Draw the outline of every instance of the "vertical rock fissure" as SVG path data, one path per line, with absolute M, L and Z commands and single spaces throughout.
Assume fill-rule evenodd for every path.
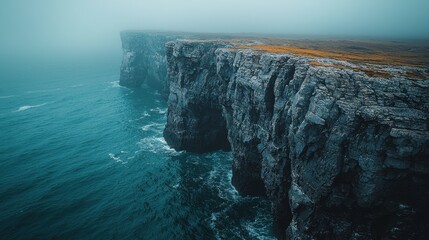
M 266 88 L 265 99 L 265 106 L 269 114 L 272 116 L 274 111 L 275 96 L 274 89 L 275 83 L 277 76 L 277 74 L 273 74 L 270 79 L 268 83 Z

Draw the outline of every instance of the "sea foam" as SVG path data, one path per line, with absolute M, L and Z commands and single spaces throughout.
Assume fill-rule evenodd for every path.
M 42 103 L 44 104 L 34 105 L 28 105 L 19 107 L 19 109 L 14 112 L 19 112 L 27 110 L 33 108 L 41 107 L 47 104 L 48 103 Z
M 116 154 L 110 153 L 108 154 L 110 158 L 116 162 L 124 164 L 127 164 L 128 162 L 122 160 L 119 156 L 117 157 L 114 155 Z

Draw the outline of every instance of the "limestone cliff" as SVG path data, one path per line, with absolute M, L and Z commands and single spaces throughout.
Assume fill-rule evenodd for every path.
M 229 144 L 227 138 L 226 123 L 222 115 L 222 110 L 220 102 L 220 91 L 226 91 L 226 84 L 218 81 L 214 51 L 221 47 L 227 46 L 224 42 L 194 40 L 186 40 L 182 41 L 178 40 L 177 42 L 171 42 L 167 44 L 168 74 L 170 81 L 170 92 L 168 100 L 168 121 L 164 132 L 164 136 L 169 145 L 178 150 L 184 150 L 196 152 L 203 152 L 220 149 L 229 149 Z
M 160 90 L 164 95 L 168 95 L 168 82 L 166 78 L 167 74 L 165 47 L 166 42 L 174 40 L 180 37 L 184 39 L 185 35 L 149 32 L 123 31 L 121 35 L 123 54 L 120 77 L 120 85 L 133 88 L 137 88 L 144 84 L 146 84 Z
M 177 149 L 199 152 L 231 148 L 234 156 L 233 167 L 233 184 L 242 195 L 266 195 L 272 202 L 272 210 L 278 238 L 301 239 L 423 239 L 429 235 L 429 102 L 429 80 L 405 77 L 402 72 L 409 68 L 419 71 L 426 71 L 412 67 L 384 67 L 390 77 L 371 76 L 358 65 L 349 62 L 239 48 L 230 42 L 218 41 L 177 40 L 166 44 L 166 56 L 170 94 L 167 125 L 164 134 L 168 143 Z

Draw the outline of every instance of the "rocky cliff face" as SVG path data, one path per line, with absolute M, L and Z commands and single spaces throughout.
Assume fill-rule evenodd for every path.
M 137 88 L 144 84 L 146 84 L 160 90 L 164 96 L 168 96 L 169 88 L 167 78 L 167 71 L 165 47 L 166 42 L 174 40 L 180 37 L 185 39 L 186 35 L 175 35 L 163 33 L 149 32 L 123 31 L 121 35 L 123 54 L 120 77 L 120 85 L 133 88 Z
M 222 110 L 220 102 L 220 92 L 226 91 L 226 84 L 218 80 L 216 69 L 216 60 L 214 57 L 214 51 L 219 48 L 227 46 L 224 42 L 196 40 L 177 40 L 179 41 L 167 43 L 168 74 L 170 81 L 170 92 L 168 100 L 168 121 L 164 132 L 164 136 L 169 145 L 178 150 L 184 150 L 196 152 L 205 152 L 220 149 L 229 149 L 229 144 L 227 138 L 226 123 L 222 115 Z
M 227 131 L 234 157 L 233 170 L 233 183 L 240 193 L 252 195 L 266 194 L 273 202 L 272 209 L 278 235 L 295 239 L 386 239 L 418 238 L 427 234 L 429 189 L 429 136 L 428 130 L 429 96 L 429 81 L 394 76 L 388 79 L 369 77 L 362 72 L 344 68 L 311 65 L 312 59 L 284 54 L 274 54 L 248 50 L 229 49 L 218 42 L 196 41 L 178 41 L 167 44 L 167 53 L 170 87 L 168 123 L 165 131 L 167 140 L 173 147 L 191 151 L 202 151 L 223 148 L 223 131 Z M 339 64 L 332 60 L 322 60 L 332 65 Z
M 361 66 L 341 61 L 311 58 L 287 54 L 278 54 L 239 48 L 226 41 L 177 40 L 166 44 L 165 52 L 170 94 L 167 124 L 164 133 L 166 141 L 176 149 L 197 152 L 231 148 L 234 156 L 233 167 L 233 184 L 242 195 L 266 195 L 271 201 L 276 233 L 279 238 L 300 239 L 426 239 L 429 235 L 429 105 L 429 81 L 425 79 L 405 78 L 400 73 L 405 67 L 385 67 L 393 75 L 389 78 L 371 77 L 360 70 Z

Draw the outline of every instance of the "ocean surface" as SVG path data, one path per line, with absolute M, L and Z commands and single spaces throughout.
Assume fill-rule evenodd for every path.
M 270 205 L 266 199 L 254 197 L 240 197 L 231 184 L 231 167 L 232 155 L 228 152 L 216 152 L 204 154 L 193 154 L 175 151 L 167 146 L 162 134 L 166 119 L 167 104 L 157 92 L 148 87 L 136 90 L 120 87 L 118 83 L 119 76 L 120 54 L 105 57 L 61 59 L 1 60 L 0 69 L 0 239 L 273 239 Z

